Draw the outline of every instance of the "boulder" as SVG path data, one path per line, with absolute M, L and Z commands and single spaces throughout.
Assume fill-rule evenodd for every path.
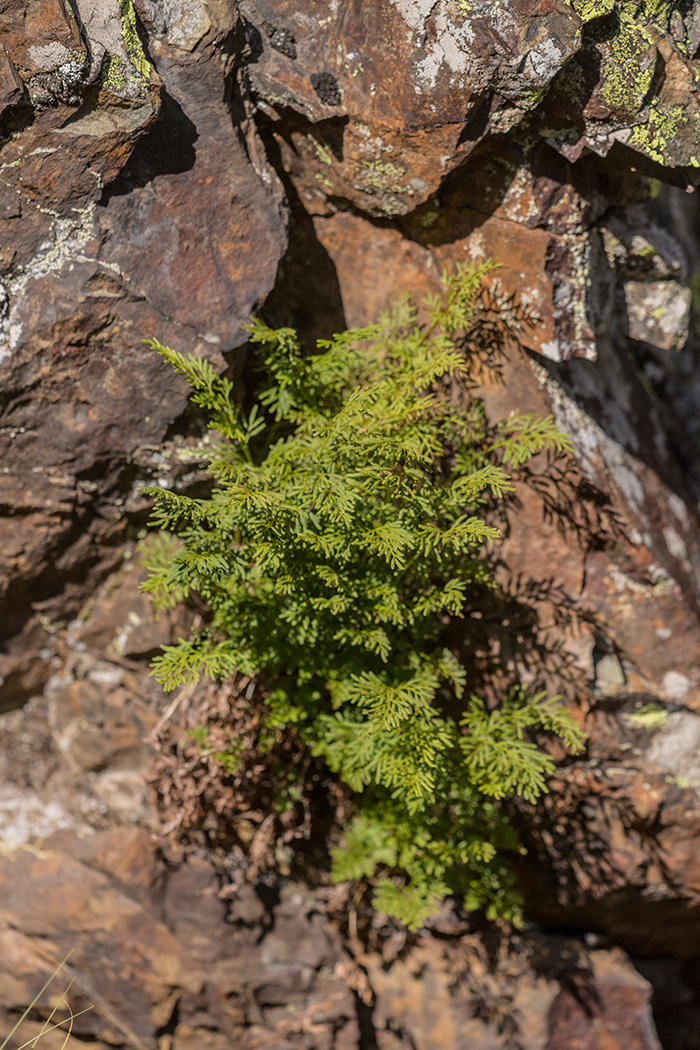
M 6 3 L 0 15 L 6 28 L 3 82 L 16 129 L 3 148 L 0 218 L 3 248 L 0 341 L 2 401 L 2 595 L 12 594 L 0 628 L 3 638 L 17 633 L 42 601 L 41 615 L 58 619 L 75 611 L 91 588 L 114 566 L 114 550 L 124 545 L 123 505 L 143 476 L 138 451 L 159 443 L 185 407 L 185 388 L 142 340 L 154 336 L 179 348 L 207 353 L 224 368 L 223 356 L 246 340 L 242 325 L 269 291 L 286 244 L 284 206 L 279 182 L 266 160 L 245 111 L 246 99 L 229 88 L 238 75 L 243 38 L 235 8 L 229 3 L 192 6 L 179 22 L 165 21 L 157 3 L 140 9 L 139 21 L 131 1 L 107 0 L 71 7 L 58 2 L 39 5 Z M 148 57 L 139 33 L 150 32 Z

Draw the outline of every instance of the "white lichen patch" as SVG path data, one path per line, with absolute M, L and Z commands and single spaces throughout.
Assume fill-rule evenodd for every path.
M 447 15 L 444 2 L 440 0 L 389 0 L 400 13 L 409 27 L 411 40 L 420 54 L 425 44 L 425 52 L 416 63 L 415 74 L 416 92 L 433 89 L 443 66 L 450 75 L 463 75 L 468 69 L 467 53 L 476 36 L 468 21 L 456 22 Z M 426 45 L 426 22 L 434 14 L 434 24 L 429 41 Z
M 579 38 L 575 33 L 564 41 L 555 40 L 543 26 L 533 39 L 524 40 L 525 27 L 521 12 L 513 0 L 472 0 L 458 4 L 451 0 L 389 0 L 406 21 L 409 37 L 416 51 L 416 63 L 413 77 L 416 91 L 420 93 L 434 89 L 440 77 L 447 76 L 451 84 L 459 84 L 463 89 L 467 80 L 480 91 L 489 75 L 487 65 L 500 65 L 499 79 L 505 89 L 504 97 L 516 100 L 522 110 L 530 109 L 540 101 L 541 93 L 579 44 Z M 486 65 L 481 52 L 487 56 Z
M 684 786 L 700 790 L 700 717 L 687 711 L 670 712 L 668 717 L 653 738 L 646 756 L 647 760 L 659 766 Z
M 483 232 L 477 231 L 470 236 L 467 242 L 464 246 L 466 252 L 473 261 L 483 261 L 486 257 L 487 251 L 485 238 Z
M 191 52 L 211 27 L 211 23 L 204 0 L 144 0 L 144 7 L 147 14 L 156 26 L 159 32 L 163 33 L 173 45 Z
M 76 105 L 80 103 L 83 89 L 87 81 L 88 63 L 87 53 L 79 51 L 73 53 L 60 44 L 40 45 L 32 49 L 39 68 L 27 82 L 30 97 L 35 105 L 62 103 Z
M 520 299 L 523 306 L 527 308 L 532 308 L 535 312 L 539 312 L 543 304 L 544 297 L 541 289 L 534 286 L 523 288 L 520 293 Z M 520 275 L 524 279 L 525 275 Z
M 46 44 L 30 46 L 28 52 L 30 59 L 36 66 L 38 71 L 44 72 L 53 71 L 73 61 L 75 56 L 61 43 L 56 41 Z
M 561 49 L 554 40 L 546 39 L 539 42 L 537 46 L 527 54 L 524 69 L 525 77 L 539 87 L 546 85 L 560 69 L 566 57 Z
M 427 54 L 416 64 L 416 90 L 434 87 L 441 69 L 445 67 L 448 74 L 454 78 L 464 75 L 468 69 L 467 49 L 474 35 L 468 26 L 462 26 L 455 32 L 444 17 L 439 14 L 436 20 L 438 33 L 437 38 L 429 46 Z
M 389 0 L 395 8 L 396 7 L 411 29 L 416 30 L 422 29 L 425 20 L 436 6 L 437 0 Z
M 1 288 L 0 303 L 0 362 L 8 358 L 20 343 L 24 332 L 21 315 L 24 292 L 30 281 L 40 279 L 72 263 L 89 261 L 83 253 L 84 246 L 94 237 L 94 214 L 96 205 L 92 203 L 84 209 L 76 212 L 74 219 L 55 217 L 51 239 L 42 243 L 33 259 Z
M 22 791 L 11 785 L 5 785 L 0 792 L 0 848 L 6 851 L 11 851 L 26 844 L 44 840 L 56 831 L 71 827 L 73 822 L 62 806 L 58 801 L 43 799 L 31 792 Z
M 692 294 L 690 289 L 673 280 L 648 282 L 628 281 L 624 285 L 630 335 L 633 339 L 646 342 L 665 350 L 680 350 L 687 342 Z

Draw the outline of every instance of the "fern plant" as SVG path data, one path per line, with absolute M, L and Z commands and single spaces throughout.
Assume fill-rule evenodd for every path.
M 468 397 L 468 346 L 485 267 L 463 267 L 443 276 L 444 294 L 427 298 L 419 310 L 405 297 L 375 325 L 319 341 L 317 354 L 305 357 L 293 329 L 272 330 L 259 320 L 250 326 L 251 340 L 260 348 L 264 376 L 255 406 L 245 413 L 234 401 L 232 385 L 201 358 L 184 356 L 153 341 L 150 345 L 192 384 L 194 401 L 206 411 L 220 439 L 208 466 L 216 486 L 209 499 L 192 499 L 154 488 L 153 524 L 169 536 L 149 553 L 150 576 L 144 587 L 161 607 L 195 593 L 210 609 L 208 627 L 168 648 L 155 661 L 154 674 L 167 690 L 203 675 L 225 676 L 237 669 L 252 677 L 264 673 L 274 684 L 269 699 L 269 727 L 293 726 L 305 742 L 355 792 L 357 816 L 345 831 L 345 846 L 333 852 L 336 879 L 376 878 L 375 905 L 415 929 L 447 894 L 459 893 L 471 907 L 486 906 L 502 915 L 513 911 L 511 881 L 499 851 L 518 847 L 497 800 L 514 793 L 533 801 L 543 790 L 553 762 L 526 737 L 529 728 L 557 732 L 572 749 L 581 739 L 573 719 L 552 700 L 517 692 L 492 711 L 466 692 L 465 673 L 454 653 L 441 643 L 445 621 L 465 616 L 472 587 L 491 578 L 482 548 L 499 533 L 484 517 L 484 506 L 513 488 L 508 471 L 546 447 L 568 448 L 568 440 L 550 419 L 515 413 L 492 430 L 479 400 Z

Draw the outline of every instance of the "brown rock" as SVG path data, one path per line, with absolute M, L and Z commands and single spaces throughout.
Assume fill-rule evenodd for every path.
M 212 963 L 223 955 L 227 931 L 225 921 L 226 905 L 219 896 L 220 882 L 211 865 L 202 858 L 191 856 L 168 880 L 164 903 L 173 931 L 192 957 L 203 963 Z
M 662 1050 L 649 1016 L 649 985 L 630 965 L 620 951 L 591 953 L 593 981 L 587 990 L 583 984 L 578 987 L 573 983 L 561 990 L 550 1006 L 548 1018 L 550 1033 L 545 1050 L 571 1050 L 575 1047 L 585 1050 Z
M 76 769 L 86 771 L 100 771 L 108 766 L 112 769 L 131 769 L 144 772 L 147 764 L 148 752 L 144 740 L 155 719 L 154 715 L 125 689 L 119 688 L 106 692 L 104 686 L 87 678 L 73 683 L 53 699 L 51 716 L 55 739 L 60 750 Z
M 7 222 L 12 224 L 14 251 L 7 259 L 9 296 L 4 367 L 3 506 L 8 508 L 2 585 L 23 578 L 0 632 L 12 635 L 30 613 L 30 603 L 55 598 L 41 610 L 54 618 L 74 610 L 91 587 L 114 563 L 114 547 L 122 543 L 125 523 L 114 501 L 128 501 L 142 468 L 129 462 L 138 447 L 157 443 L 185 405 L 184 386 L 140 340 L 154 335 L 179 347 L 207 352 L 223 365 L 215 346 L 229 351 L 245 338 L 241 327 L 272 282 L 285 241 L 280 193 L 263 160 L 255 171 L 231 122 L 224 96 L 230 62 L 217 47 L 223 39 L 234 41 L 235 14 L 225 3 L 209 21 L 206 40 L 191 58 L 164 38 L 152 49 L 167 81 L 166 111 L 150 142 L 96 212 L 92 207 L 155 118 L 160 81 L 154 74 L 141 86 L 127 79 L 121 98 L 91 87 L 82 106 L 57 131 L 44 119 L 7 146 L 9 163 L 24 205 L 19 213 L 15 186 L 7 189 Z M 66 216 L 54 237 L 51 214 L 57 206 Z M 34 392 L 29 404 L 23 394 L 29 385 Z
M 499 946 L 488 961 L 478 939 L 470 935 L 445 945 L 424 934 L 418 945 L 388 968 L 372 956 L 364 960 L 377 998 L 373 1016 L 380 1046 L 428 1048 L 478 1047 L 493 1050 L 515 1045 L 527 1050 L 608 1050 L 660 1050 L 649 1009 L 650 987 L 619 950 L 588 952 L 580 941 L 534 935 Z
M 651 696 L 621 694 L 591 715 L 587 757 L 558 772 L 550 795 L 537 812 L 528 814 L 524 837 L 532 849 L 532 860 L 523 864 L 525 886 L 538 889 L 528 896 L 533 915 L 599 929 L 639 955 L 654 955 L 664 943 L 675 957 L 688 958 L 695 955 L 700 915 L 700 854 L 697 847 L 700 813 L 695 741 L 700 732 L 698 716 L 685 712 L 670 713 Z
M 36 617 L 25 624 L 24 630 L 4 645 L 0 645 L 0 711 L 6 711 L 22 705 L 29 697 L 40 694 L 52 671 L 51 660 L 52 654 L 49 634 Z
M 86 49 L 71 7 L 60 0 L 42 0 L 41 5 L 22 0 L 5 0 L 0 9 L 0 29 L 4 46 L 24 81 L 29 81 L 38 74 L 53 73 L 72 63 L 81 66 L 86 58 Z
M 0 50 L 0 118 L 1 120 L 6 110 L 17 105 L 22 101 L 25 93 L 24 86 L 5 48 L 3 46 Z
M 444 2 L 425 9 L 415 2 L 380 2 L 369 7 L 353 0 L 343 0 L 329 11 L 327 5 L 315 2 L 301 12 L 291 3 L 272 3 L 268 0 L 245 0 L 240 9 L 256 29 L 249 42 L 254 60 L 250 68 L 253 88 L 268 107 L 291 106 L 302 118 L 279 138 L 285 164 L 308 202 L 340 197 L 375 215 L 401 215 L 427 200 L 445 176 L 466 156 L 490 126 L 515 126 L 532 106 L 532 100 L 579 45 L 579 20 L 565 3 L 516 2 L 507 15 L 488 3 L 472 4 L 468 11 Z M 488 93 L 495 89 L 501 97 L 488 100 Z
M 76 1023 L 76 1031 L 110 1036 L 117 1042 L 133 1037 L 137 1046 L 151 1045 L 153 1028 L 151 1017 L 152 1004 L 166 999 L 173 984 L 195 987 L 197 982 L 178 959 L 176 943 L 167 929 L 134 900 L 127 897 L 107 877 L 63 855 L 21 850 L 0 862 L 0 918 L 28 936 L 47 936 L 56 938 L 55 948 L 61 953 L 75 947 L 68 972 L 76 974 L 78 986 L 84 997 L 93 1000 L 99 1011 L 85 1016 Z M 23 895 L 22 886 L 32 888 L 27 896 Z
M 127 562 L 121 574 L 109 580 L 103 594 L 98 599 L 93 609 L 76 628 L 74 636 L 76 641 L 85 645 L 91 650 L 98 653 L 105 652 L 137 659 L 148 658 L 157 654 L 161 646 L 172 642 L 172 619 L 164 615 L 158 616 L 154 613 L 150 595 L 139 592 L 140 585 L 147 577 L 147 572 L 137 564 Z

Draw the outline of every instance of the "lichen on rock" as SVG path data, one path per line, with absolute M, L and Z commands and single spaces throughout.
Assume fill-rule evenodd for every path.
M 615 6 L 615 0 L 569 0 L 571 6 L 577 15 L 581 18 L 584 23 L 588 22 L 596 18 L 600 18 L 614 10 Z
M 110 41 L 112 50 L 106 50 L 102 62 L 99 82 L 103 89 L 118 96 L 132 98 L 145 96 L 151 80 L 152 68 L 144 50 L 138 31 L 133 0 L 118 0 L 119 8 L 120 39 Z
M 694 122 L 700 131 L 700 123 L 697 118 L 693 121 L 693 115 L 689 107 L 681 103 L 665 104 L 659 99 L 654 99 L 650 105 L 647 120 L 643 123 L 638 124 L 632 129 L 629 144 L 663 166 L 670 158 L 672 144 L 678 144 L 682 150 L 682 143 L 678 142 L 681 131 Z M 684 157 L 685 164 L 690 167 L 700 168 L 700 144 L 693 140 L 690 154 Z
M 567 156 L 574 160 L 584 147 L 605 156 L 617 140 L 656 163 L 669 167 L 697 168 L 700 163 L 700 121 L 697 115 L 700 104 L 696 72 L 692 59 L 698 44 L 698 22 L 692 7 L 681 9 L 671 0 L 659 0 L 655 3 L 644 0 L 567 0 L 573 10 L 592 30 L 578 59 L 582 70 L 599 65 L 598 81 L 591 94 L 589 87 L 580 99 L 584 126 L 576 147 L 564 135 L 562 142 Z M 605 30 L 593 31 L 596 20 L 605 20 Z
M 605 62 L 602 91 L 603 99 L 616 111 L 622 110 L 633 117 L 642 106 L 651 86 L 656 62 L 656 52 L 652 36 L 644 26 L 640 25 L 623 9 L 620 13 L 619 30 L 611 42 L 609 59 Z

